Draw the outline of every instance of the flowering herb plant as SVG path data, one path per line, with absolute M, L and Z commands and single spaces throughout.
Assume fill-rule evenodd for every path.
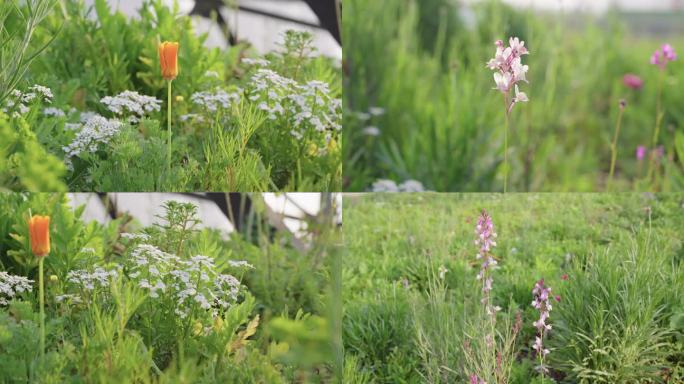
M 64 195 L 3 193 L 0 200 L 0 263 L 0 381 L 48 377 L 57 382 L 68 382 L 76 377 L 82 380 L 109 383 L 166 380 L 179 381 L 185 373 L 177 371 L 177 363 L 196 373 L 192 376 L 207 382 L 228 383 L 289 382 L 293 374 L 323 379 L 331 375 L 330 331 L 324 309 L 318 304 L 328 290 L 326 266 L 312 263 L 309 255 L 293 248 L 286 240 L 287 236 L 269 232 L 270 236 L 284 237 L 267 243 L 265 234 L 258 235 L 262 243 L 256 244 L 241 233 L 228 234 L 201 228 L 197 205 L 171 200 L 166 202 L 154 225 L 143 227 L 126 215 L 104 224 L 83 222 L 84 206 L 72 208 Z M 312 346 L 318 351 L 314 357 L 301 352 Z M 44 213 L 27 220 L 29 210 Z
M 290 190 L 324 191 L 340 189 L 341 177 L 340 143 L 341 117 L 341 89 L 339 72 L 333 60 L 318 55 L 313 48 L 313 38 L 309 33 L 289 31 L 273 38 L 284 42 L 278 51 L 259 55 L 245 43 L 222 50 L 203 47 L 207 35 L 195 36 L 190 18 L 181 16 L 158 0 L 147 0 L 140 10 L 140 19 L 127 19 L 121 14 L 112 12 L 105 1 L 99 0 L 90 12 L 79 2 L 69 1 L 51 9 L 33 35 L 37 45 L 53 35 L 52 26 L 61 21 L 61 30 L 41 55 L 36 56 L 26 75 L 0 102 L 0 141 L 14 143 L 0 149 L 4 152 L 0 164 L 0 185 L 6 189 L 51 190 L 119 191 L 218 190 L 245 191 Z M 45 164 L 45 169 L 22 167 L 29 162 Z M 170 40 L 158 43 L 160 36 Z M 8 27 L 21 28 L 13 23 Z

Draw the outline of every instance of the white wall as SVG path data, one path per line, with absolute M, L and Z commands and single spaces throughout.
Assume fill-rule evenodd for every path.
M 281 34 L 288 29 L 306 30 L 312 32 L 314 36 L 314 45 L 321 54 L 339 59 L 342 59 L 342 49 L 327 31 L 319 28 L 311 28 L 298 24 L 278 20 L 245 12 L 237 12 L 237 38 L 249 40 L 259 52 L 268 52 L 278 48 L 278 43 L 282 42 Z M 319 24 L 315 15 L 303 1 L 253 0 L 237 0 L 239 4 L 300 20 L 315 24 Z M 195 17 L 194 21 L 197 32 L 209 32 L 209 37 L 206 44 L 211 47 L 225 47 L 226 43 L 222 33 L 216 24 L 205 18 Z M 107 0 L 112 8 L 120 11 L 130 17 L 136 17 L 142 4 L 143 0 Z M 179 7 L 181 13 L 188 14 L 194 6 L 194 0 L 178 0 Z M 234 28 L 236 13 L 225 8 L 222 13 L 232 30 Z M 85 0 L 86 7 L 92 5 L 95 0 Z M 174 0 L 164 0 L 170 7 Z

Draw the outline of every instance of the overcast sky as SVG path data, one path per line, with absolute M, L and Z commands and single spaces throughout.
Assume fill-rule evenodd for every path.
M 559 9 L 588 11 L 598 13 L 603 12 L 608 9 L 611 5 L 616 5 L 621 9 L 633 11 L 651 11 L 658 10 L 662 11 L 669 10 L 684 10 L 684 0 L 502 0 L 505 2 L 513 5 L 527 7 L 531 6 L 540 9 L 548 9 L 559 10 Z M 478 1 L 480 0 L 467 0 L 469 2 Z

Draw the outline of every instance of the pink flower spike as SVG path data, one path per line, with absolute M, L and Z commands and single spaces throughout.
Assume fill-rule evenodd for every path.
M 628 87 L 632 89 L 639 90 L 643 87 L 643 80 L 638 76 L 634 74 L 628 73 L 623 76 L 623 84 Z
M 641 145 L 639 145 L 636 149 L 636 158 L 638 161 L 642 161 L 644 159 L 646 152 L 647 151 L 645 146 Z

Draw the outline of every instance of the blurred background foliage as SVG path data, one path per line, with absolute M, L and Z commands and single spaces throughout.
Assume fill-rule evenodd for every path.
M 621 98 L 627 101 L 618 147 L 615 190 L 680 190 L 684 184 L 682 160 L 684 156 L 683 105 L 684 61 L 680 59 L 668 65 L 663 92 L 664 117 L 658 143 L 664 145 L 665 155 L 659 162 L 659 174 L 653 181 L 644 180 L 647 166 L 634 157 L 638 145 L 649 147 L 656 119 L 657 67 L 649 64 L 650 55 L 665 42 L 671 43 L 680 54 L 684 51 L 684 41 L 677 34 L 654 36 L 632 27 L 618 11 L 610 11 L 604 15 L 564 13 L 545 13 L 511 7 L 498 1 L 469 2 L 467 7 L 449 0 L 386 0 L 370 2 L 351 0 L 345 3 L 343 33 L 345 48 L 344 188 L 351 191 L 368 190 L 376 179 L 419 180 L 428 189 L 439 191 L 497 191 L 502 189 L 503 134 L 504 116 L 500 95 L 495 90 L 491 72 L 484 65 L 495 53 L 494 40 L 517 36 L 524 40 L 531 53 L 522 60 L 529 66 L 528 83 L 521 86 L 531 101 L 513 108 L 509 145 L 509 191 L 603 191 L 610 164 L 610 146 Z M 645 81 L 641 91 L 624 86 L 622 77 L 633 72 Z M 372 107 L 384 108 L 384 115 L 359 118 Z M 665 15 L 676 25 L 684 19 L 684 13 Z M 379 128 L 379 136 L 364 133 L 368 126 Z

